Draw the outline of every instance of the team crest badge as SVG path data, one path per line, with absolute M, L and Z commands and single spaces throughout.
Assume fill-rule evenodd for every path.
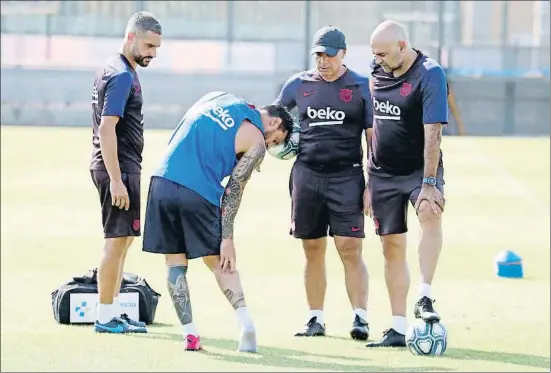
M 352 101 L 353 97 L 353 91 L 350 89 L 341 89 L 339 95 L 339 96 L 342 101 L 347 103 Z
M 412 86 L 410 83 L 404 82 L 401 88 L 400 89 L 400 95 L 403 97 L 407 97 L 412 91 Z
M 140 221 L 139 219 L 135 219 L 132 226 L 135 231 L 139 231 L 140 227 Z

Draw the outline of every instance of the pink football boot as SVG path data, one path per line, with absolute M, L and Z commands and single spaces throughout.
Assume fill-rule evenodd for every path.
M 202 347 L 200 342 L 200 338 L 198 335 L 197 337 L 191 334 L 190 334 L 185 337 L 186 343 L 186 348 L 184 348 L 188 351 L 197 351 L 202 350 Z

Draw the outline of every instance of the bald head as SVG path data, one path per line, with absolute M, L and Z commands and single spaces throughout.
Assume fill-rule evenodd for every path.
M 383 68 L 385 72 L 389 73 L 393 72 L 394 74 L 398 73 L 414 59 L 416 53 L 409 45 L 408 34 L 404 26 L 394 21 L 384 21 L 376 27 L 371 36 L 370 41 L 372 51 L 375 57 L 375 62 Z
M 409 45 L 408 35 L 407 31 L 403 25 L 394 21 L 387 20 L 383 22 L 376 27 L 371 36 L 370 41 L 371 45 L 375 44 L 386 43 L 397 43 L 401 41 Z

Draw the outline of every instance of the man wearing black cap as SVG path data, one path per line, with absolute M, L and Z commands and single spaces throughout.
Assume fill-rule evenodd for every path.
M 342 64 L 346 51 L 345 35 L 337 28 L 328 26 L 316 31 L 311 52 L 315 56 L 316 68 L 296 74 L 285 83 L 275 103 L 298 109 L 300 120 L 300 146 L 296 161 L 291 172 L 290 189 L 292 200 L 292 212 L 291 233 L 302 240 L 306 260 L 305 285 L 310 314 L 306 329 L 295 336 L 325 336 L 325 328 L 323 308 L 326 289 L 325 258 L 327 233 L 334 238 L 335 245 L 344 266 L 346 287 L 354 314 L 351 338 L 365 341 L 369 335 L 367 319 L 368 273 L 362 257 L 362 240 L 364 236 L 364 202 L 365 180 L 363 169 L 362 133 L 368 134 L 372 126 L 372 106 L 368 78 L 355 73 Z

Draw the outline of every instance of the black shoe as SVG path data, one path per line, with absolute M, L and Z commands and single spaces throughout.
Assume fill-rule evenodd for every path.
M 441 318 L 439 314 L 434 310 L 433 305 L 433 300 L 425 296 L 424 296 L 415 304 L 414 309 L 414 315 L 417 319 L 421 318 L 426 322 L 439 322 Z
M 368 339 L 369 335 L 369 328 L 368 323 L 364 320 L 358 315 L 356 315 L 353 324 L 352 328 L 350 332 L 351 338 L 355 340 L 359 340 L 364 341 Z
M 318 317 L 314 316 L 308 322 L 303 332 L 296 333 L 295 336 L 300 337 L 326 336 L 325 335 L 325 326 L 317 322 L 317 318 Z
M 131 319 L 126 313 L 124 313 L 120 315 L 120 317 L 121 319 L 129 324 L 129 325 L 140 328 L 146 328 L 146 324 L 147 323 L 136 320 Z
M 381 339 L 377 342 L 368 343 L 365 347 L 406 347 L 405 339 L 405 335 L 399 333 L 392 328 L 384 331 Z

